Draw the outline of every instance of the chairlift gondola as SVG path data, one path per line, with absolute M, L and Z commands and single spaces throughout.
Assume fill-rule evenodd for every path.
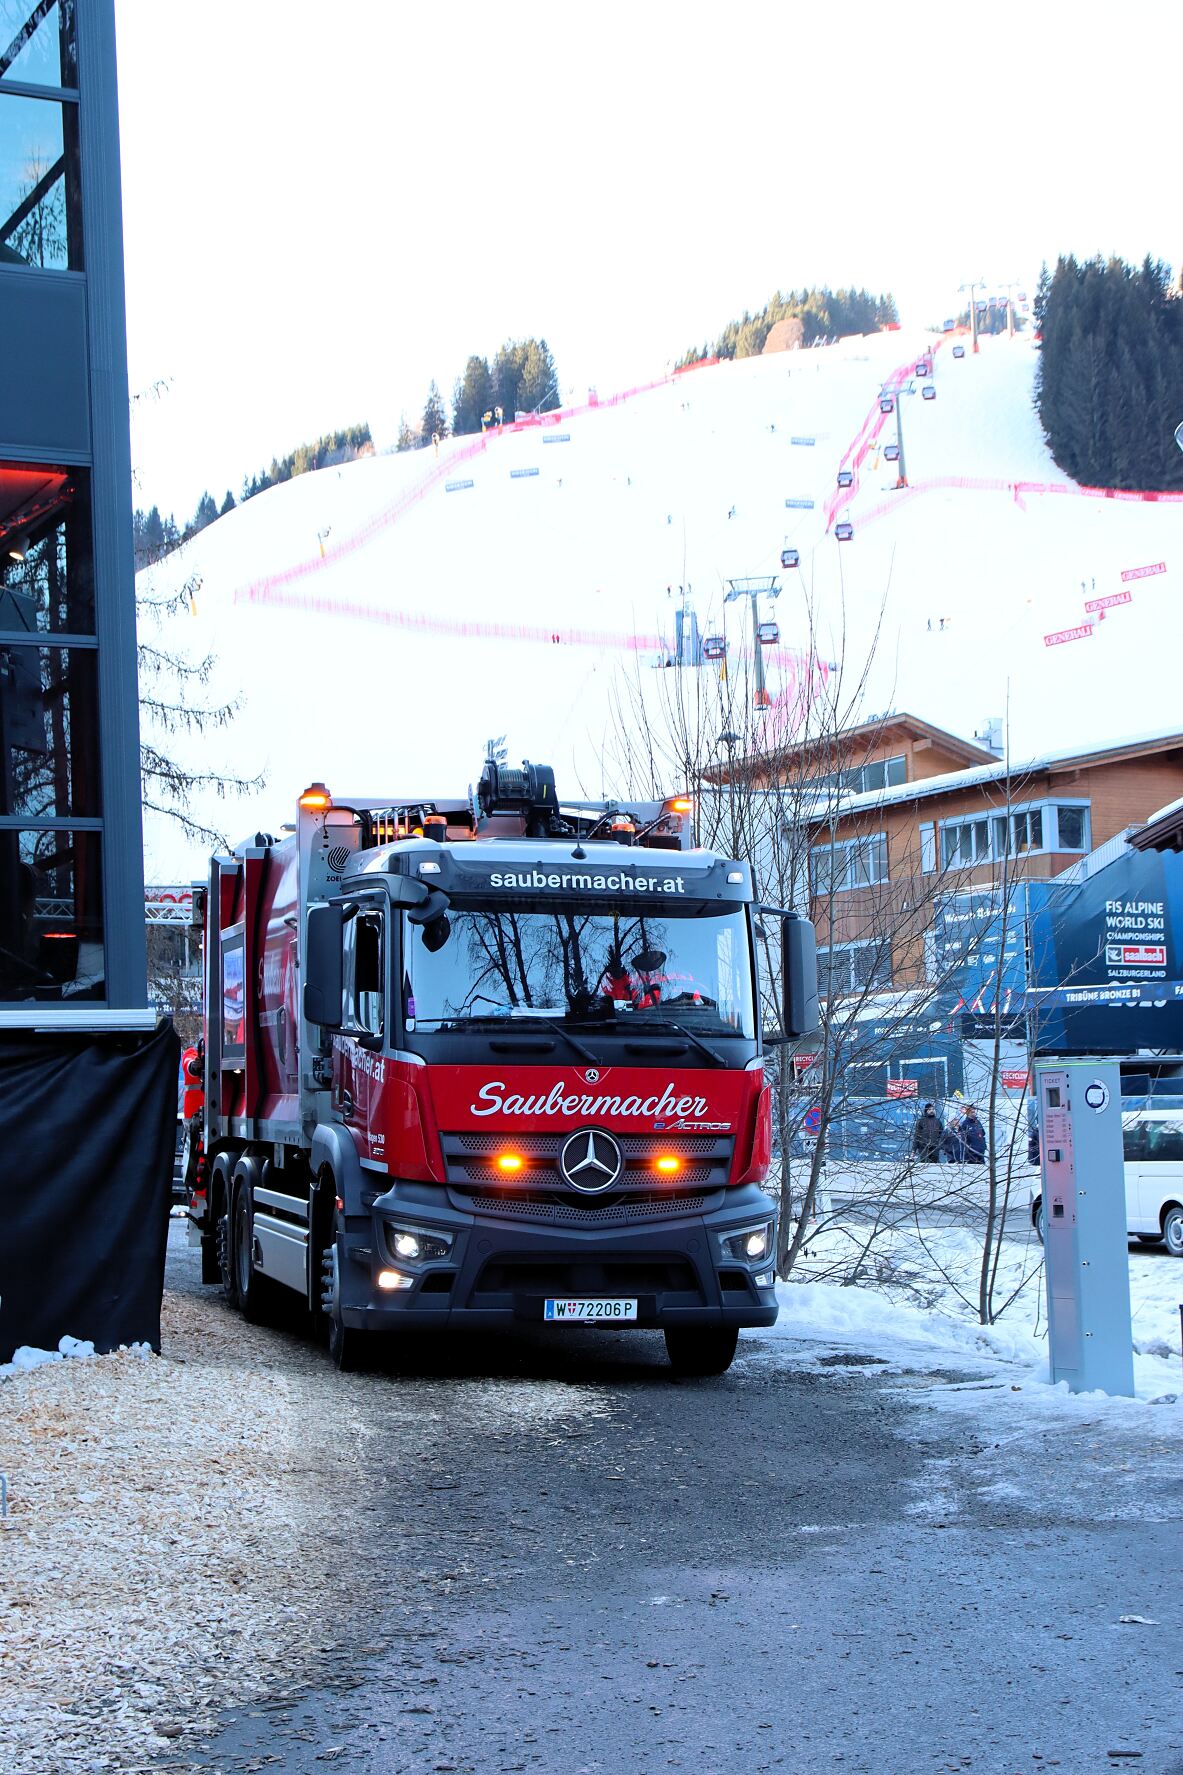
M 780 561 L 783 569 L 798 568 L 800 559 L 799 550 L 794 547 L 786 547 L 781 550 Z
M 891 396 L 881 396 L 879 403 L 880 412 L 885 415 L 893 413 L 894 408 L 894 403 Z
M 935 384 L 927 383 L 922 390 L 922 398 L 925 400 L 935 400 L 937 393 Z
M 964 359 L 965 355 L 965 350 L 964 346 L 960 344 L 955 344 L 952 350 L 952 355 L 954 359 Z
M 917 361 L 915 368 L 915 374 L 919 377 L 928 376 L 930 367 L 927 359 L 922 359 Z
M 885 461 L 893 463 L 898 461 L 900 453 L 898 444 L 891 443 L 885 446 L 883 453 Z
M 840 469 L 837 474 L 837 486 L 840 488 L 850 488 L 853 484 L 853 471 L 849 469 Z
M 726 658 L 727 648 L 726 638 L 718 635 L 705 637 L 702 644 L 702 651 L 704 659 L 711 661 L 721 661 Z
M 773 646 L 779 643 L 779 625 L 773 620 L 766 620 L 759 623 L 757 633 L 759 643 L 763 646 Z
M 848 520 L 841 520 L 835 526 L 834 535 L 839 542 L 850 541 L 853 537 L 853 523 Z

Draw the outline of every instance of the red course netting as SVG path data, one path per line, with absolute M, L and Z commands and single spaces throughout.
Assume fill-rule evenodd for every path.
M 283 602 L 276 595 L 280 590 L 349 558 L 399 521 L 435 487 L 453 478 L 461 467 L 484 453 L 497 436 L 559 426 L 569 419 L 597 410 L 609 409 L 674 382 L 672 377 L 663 377 L 619 392 L 605 399 L 593 397 L 586 403 L 524 418 L 482 434 L 433 461 L 423 477 L 388 506 L 339 541 L 307 558 L 259 579 L 235 592 L 234 602 Z
M 858 511 L 859 529 L 898 510 L 904 500 L 924 492 L 949 490 L 1008 492 L 1020 508 L 1025 510 L 1025 495 L 1067 496 L 1144 503 L 1183 503 L 1183 493 L 1112 489 L 1065 483 L 1049 483 L 955 476 L 938 476 L 910 482 L 889 499 Z M 858 470 L 889 416 L 880 412 L 878 397 L 840 461 L 839 467 L 854 466 L 855 479 L 851 488 L 835 488 L 828 497 L 824 508 L 827 532 L 833 523 L 839 508 L 850 504 L 859 490 Z M 908 359 L 883 385 L 888 391 L 897 389 L 912 375 L 916 359 Z M 1147 571 L 1166 571 L 1161 564 Z M 940 340 L 933 349 L 939 350 L 944 341 Z
M 549 629 L 539 625 L 460 620 L 432 614 L 402 610 L 355 599 L 336 599 L 304 591 L 268 587 L 265 591 L 256 585 L 236 591 L 235 603 L 264 605 L 370 622 L 402 632 L 459 639 L 524 643 L 637 653 L 670 652 L 669 642 L 656 633 L 647 635 L 620 631 L 565 628 Z M 776 701 L 812 699 L 829 678 L 831 664 L 794 648 L 770 649 L 771 658 L 781 668 L 785 681 Z

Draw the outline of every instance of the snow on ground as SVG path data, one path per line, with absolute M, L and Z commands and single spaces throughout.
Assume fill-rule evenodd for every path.
M 1131 1249 L 1129 1257 L 1136 1400 L 1110 1399 L 1098 1393 L 1075 1396 L 1050 1380 L 1041 1251 L 1033 1232 L 1024 1231 L 1003 1241 L 995 1295 L 996 1324 L 984 1326 L 977 1321 L 977 1292 L 982 1240 L 970 1227 L 933 1224 L 899 1225 L 876 1238 L 867 1251 L 858 1286 L 815 1279 L 853 1271 L 871 1228 L 853 1220 L 809 1236 L 792 1280 L 777 1287 L 782 1313 L 774 1330 L 759 1336 L 811 1346 L 817 1355 L 852 1352 L 884 1359 L 891 1369 L 943 1374 L 953 1368 L 977 1380 L 964 1395 L 944 1385 L 929 1396 L 937 1403 L 990 1413 L 1004 1408 L 1015 1430 L 1038 1427 L 1052 1413 L 1107 1415 L 1128 1427 L 1148 1401 L 1172 1407 L 1166 1417 L 1157 1409 L 1146 1421 L 1147 1434 L 1169 1433 L 1183 1439 L 1183 1353 L 1180 1346 L 1180 1302 L 1183 1298 L 1183 1265 L 1160 1248 Z M 1022 1417 L 1014 1419 L 1014 1397 L 1020 1394 Z
M 892 492 L 896 469 L 882 455 L 897 422 L 878 413 L 879 388 L 908 370 L 933 336 L 900 332 L 694 370 L 612 403 L 565 413 L 551 424 L 323 470 L 268 491 L 226 516 L 140 580 L 140 591 L 166 597 L 197 576 L 196 606 L 163 624 L 169 646 L 218 659 L 208 695 L 240 704 L 231 729 L 169 746 L 212 769 L 268 776 L 264 793 L 238 804 L 203 795 L 195 812 L 236 836 L 288 820 L 298 790 L 317 777 L 341 795 L 458 794 L 478 773 L 485 740 L 506 731 L 511 751 L 554 763 L 561 792 L 595 794 L 617 787 L 604 760 L 614 695 L 626 670 L 657 687 L 651 667 L 669 647 L 680 586 L 688 585 L 703 635 L 724 628 L 723 590 L 729 578 L 778 571 L 782 545 L 801 549 L 801 571 L 782 574 L 781 646 L 767 662 L 774 691 L 791 687 L 796 648 L 836 657 L 845 634 L 850 666 L 884 617 L 867 707 L 904 707 L 965 734 L 984 716 L 1009 713 L 1014 756 L 1048 745 L 1086 745 L 1178 722 L 1170 676 L 1146 670 L 1163 638 L 1176 632 L 1169 592 L 1183 534 L 1183 505 L 1082 497 L 1051 464 L 1031 404 L 1037 353 L 1027 338 L 983 340 L 981 356 L 954 361 L 946 339 L 935 354 L 936 400 L 901 397 L 910 493 Z M 201 853 L 153 818 L 146 833 L 149 880 L 185 879 L 201 869 Z M 1085 621 L 1084 600 L 1126 588 L 1132 597 L 1076 641 L 1047 648 L 1044 634 Z M 1171 571 L 1126 585 L 1121 572 L 1161 560 Z M 745 633 L 732 605 L 725 619 L 733 656 Z M 831 521 L 850 516 L 855 539 L 837 543 Z M 851 465 L 856 485 L 838 498 L 836 472 Z

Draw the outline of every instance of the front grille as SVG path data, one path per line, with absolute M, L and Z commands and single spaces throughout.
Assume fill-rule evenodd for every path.
M 559 1133 L 494 1134 L 461 1132 L 441 1136 L 447 1183 L 464 1191 L 485 1193 L 495 1184 L 500 1192 L 557 1192 L 580 1199 L 580 1192 L 570 1189 L 559 1168 L 559 1156 L 570 1131 Z M 729 1180 L 734 1142 L 730 1136 L 649 1133 L 612 1136 L 620 1143 L 624 1164 L 615 1191 L 652 1193 L 655 1180 L 653 1162 L 659 1154 L 674 1154 L 682 1160 L 682 1168 L 676 1175 L 677 1184 L 707 1190 L 725 1186 Z M 494 1163 L 495 1155 L 510 1149 L 524 1160 L 519 1173 L 502 1173 Z
M 708 1198 L 701 1195 L 685 1195 L 646 1199 L 631 1198 L 606 1204 L 589 1201 L 585 1206 L 578 1202 L 547 1197 L 513 1197 L 477 1195 L 466 1198 L 465 1205 L 477 1213 L 501 1216 L 514 1216 L 548 1224 L 562 1224 L 588 1228 L 702 1213 Z
M 597 1262 L 558 1262 L 506 1255 L 489 1260 L 477 1279 L 474 1296 L 482 1293 L 580 1297 L 585 1296 L 625 1297 L 640 1295 L 684 1295 L 701 1302 L 702 1292 L 694 1266 L 685 1258 L 648 1256 L 637 1259 L 615 1258 Z

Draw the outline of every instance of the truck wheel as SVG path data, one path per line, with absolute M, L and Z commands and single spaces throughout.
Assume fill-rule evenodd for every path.
M 664 1334 L 669 1361 L 677 1374 L 688 1377 L 716 1376 L 725 1373 L 731 1365 L 737 1346 L 738 1332 L 737 1328 L 685 1327 L 667 1329 Z
M 222 1203 L 223 1209 L 215 1224 L 215 1245 L 217 1266 L 220 1277 L 222 1294 L 226 1301 L 234 1307 L 238 1304 L 235 1269 L 232 1249 L 233 1235 L 229 1189 L 227 1190 Z
M 364 1367 L 365 1345 L 365 1333 L 344 1325 L 340 1317 L 340 1299 L 337 1244 L 335 1234 L 330 1244 L 322 1253 L 322 1290 L 321 1297 L 324 1320 L 327 1330 L 327 1346 L 330 1357 L 337 1370 L 344 1373 L 361 1371 Z
M 253 1193 L 249 1183 L 242 1179 L 234 1192 L 234 1208 L 231 1244 L 236 1302 L 244 1318 L 252 1324 L 266 1324 L 274 1301 L 268 1278 L 253 1267 Z

